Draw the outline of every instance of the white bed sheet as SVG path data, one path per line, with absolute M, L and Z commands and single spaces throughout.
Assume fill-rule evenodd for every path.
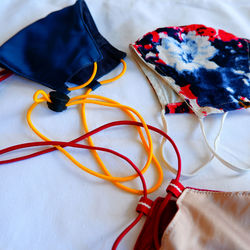
M 136 215 L 135 208 L 139 197 L 117 189 L 114 185 L 87 174 L 76 167 L 59 152 L 55 152 L 39 157 L 14 164 L 0 166 L 0 250 L 57 250 L 110 249 L 117 236 L 130 222 Z M 131 57 L 128 45 L 147 32 L 162 26 L 184 25 L 196 23 L 223 29 L 242 37 L 250 38 L 250 2 L 246 0 L 146 0 L 86 0 L 100 31 L 114 46 L 129 53 L 126 59 L 128 68 L 124 77 L 116 82 L 102 87 L 95 91 L 96 94 L 108 97 L 137 109 L 143 116 L 148 124 L 161 128 L 160 107 L 154 92 Z M 39 140 L 28 127 L 25 119 L 26 111 L 31 104 L 33 93 L 39 89 L 50 90 L 45 87 L 17 76 L 13 76 L 0 84 L 0 148 L 19 143 Z M 1 44 L 22 28 L 56 10 L 74 3 L 74 0 L 2 0 L 0 7 L 0 40 Z M 178 145 L 182 156 L 184 171 L 189 172 L 208 159 L 210 155 L 201 134 L 197 119 L 192 114 L 166 115 L 169 126 L 169 134 Z M 241 161 L 250 162 L 250 140 L 249 127 L 250 121 L 249 110 L 231 112 L 227 118 L 221 138 L 220 153 L 236 165 L 247 167 Z M 79 108 L 70 108 L 65 112 L 57 114 L 40 105 L 31 116 L 38 128 L 51 138 L 65 140 L 77 137 L 83 132 L 79 115 Z M 209 166 L 196 177 L 181 180 L 185 186 L 232 191 L 250 189 L 250 174 L 240 175 L 226 168 L 215 159 Z M 128 156 L 140 167 L 145 161 L 146 157 L 141 147 L 134 128 L 115 128 L 104 132 L 94 137 L 96 145 L 111 147 Z M 119 111 L 87 104 L 87 114 L 90 128 L 94 128 L 107 122 L 127 118 Z M 111 172 L 117 175 L 126 175 L 134 172 L 122 161 L 106 154 L 100 154 Z M 210 143 L 212 143 L 219 126 L 221 115 L 213 115 L 205 119 L 205 125 Z M 119 249 L 132 249 L 143 224 L 142 220 L 122 241 Z M 99 170 L 89 152 L 78 150 L 70 150 L 84 165 L 96 170 Z M 149 196 L 153 199 L 160 195 L 164 195 L 167 184 L 174 176 L 164 169 L 164 183 L 161 188 Z M 155 170 L 152 166 L 145 176 L 149 184 L 153 184 L 156 178 Z M 159 155 L 160 136 L 153 135 L 155 154 Z M 121 65 L 108 75 L 104 79 L 117 75 L 121 69 Z M 171 162 L 175 165 L 175 155 L 170 149 L 168 155 Z M 128 185 L 139 188 L 141 183 L 135 181 Z M 230 149 L 239 159 L 235 159 L 223 146 Z

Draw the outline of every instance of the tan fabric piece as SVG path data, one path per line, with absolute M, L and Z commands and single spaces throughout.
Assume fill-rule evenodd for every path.
M 187 188 L 177 200 L 178 211 L 162 235 L 161 250 L 200 250 L 204 249 L 209 250 L 250 250 L 250 192 L 226 192 L 200 191 Z

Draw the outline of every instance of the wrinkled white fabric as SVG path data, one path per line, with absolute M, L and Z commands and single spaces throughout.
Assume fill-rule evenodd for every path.
M 111 184 L 88 175 L 74 166 L 57 151 L 41 157 L 14 164 L 0 166 L 0 249 L 7 250 L 93 250 L 109 250 L 117 236 L 136 215 L 135 206 L 139 198 L 119 190 Z M 160 112 L 161 108 L 153 90 L 132 59 L 129 50 L 128 45 L 147 32 L 161 26 L 184 25 L 194 23 L 199 23 L 223 29 L 242 37 L 250 37 L 249 23 L 250 11 L 250 0 L 156 0 L 86 0 L 101 33 L 115 46 L 128 53 L 127 63 L 128 67 L 127 73 L 120 80 L 97 89 L 94 93 L 108 97 L 137 109 L 149 124 L 161 127 Z M 25 120 L 27 108 L 31 105 L 34 92 L 39 89 L 49 92 L 48 88 L 16 76 L 13 76 L 0 84 L 0 148 L 19 143 L 39 140 L 29 129 Z M 0 43 L 2 43 L 22 28 L 51 12 L 73 3 L 75 0 L 2 0 L 0 4 Z M 196 167 L 198 162 L 208 160 L 210 156 L 207 152 L 207 148 L 201 137 L 196 119 L 188 114 L 168 116 L 169 134 L 176 142 L 182 155 L 184 171 L 190 172 Z M 65 112 L 56 115 L 44 105 L 40 105 L 34 112 L 32 116 L 35 125 L 44 133 L 53 139 L 69 140 L 78 136 L 83 132 L 77 108 L 70 108 Z M 224 168 L 215 160 L 212 165 L 200 175 L 184 181 L 184 185 L 232 191 L 249 189 L 249 176 L 240 176 Z M 111 147 L 128 156 L 141 168 L 147 158 L 137 139 L 136 130 L 123 128 L 109 130 L 93 137 L 96 145 Z M 222 138 L 224 144 L 228 146 L 246 162 L 250 161 L 249 111 L 238 111 L 229 114 Z M 107 122 L 127 118 L 120 112 L 113 112 L 109 109 L 86 105 L 88 122 L 91 129 Z M 102 153 L 101 156 L 113 174 L 120 175 L 135 173 L 118 159 Z M 210 144 L 214 141 L 214 131 L 218 130 L 221 117 L 216 115 L 206 119 L 207 136 Z M 121 243 L 120 250 L 132 249 L 142 226 L 141 222 Z M 70 150 L 83 164 L 96 170 L 98 169 L 89 152 L 77 150 Z M 150 197 L 157 197 L 165 192 L 166 184 L 174 176 L 166 171 L 164 185 Z M 151 167 L 145 176 L 149 186 L 155 181 L 156 173 Z M 169 160 L 174 166 L 176 157 L 170 149 L 167 154 Z M 121 68 L 119 67 L 103 78 L 110 78 L 118 74 Z M 154 135 L 153 139 L 156 151 L 161 139 Z M 135 181 L 130 185 L 140 189 L 140 183 Z M 75 95 L 82 94 L 82 91 L 77 91 Z M 230 152 L 225 158 L 230 160 Z

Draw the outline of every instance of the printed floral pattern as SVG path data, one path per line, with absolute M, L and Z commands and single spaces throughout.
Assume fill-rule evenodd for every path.
M 161 45 L 157 45 L 156 48 L 159 52 L 159 57 L 168 65 L 174 68 L 178 71 L 191 70 L 197 69 L 203 67 L 210 69 L 215 69 L 219 66 L 217 64 L 209 60 L 215 55 L 217 50 L 212 46 L 207 36 L 197 36 L 194 31 L 191 31 L 186 34 L 182 34 L 182 41 L 180 42 L 171 37 L 170 37 L 165 34 L 161 34 Z
M 237 109 L 246 108 L 250 106 L 250 81 L 249 54 L 250 40 L 239 38 L 222 30 L 218 30 L 201 25 L 187 25 L 189 26 L 161 28 L 146 34 L 132 45 L 138 55 L 152 68 L 162 76 L 171 77 L 174 81 L 172 88 L 183 98 L 186 100 L 186 105 L 190 107 L 197 115 L 202 117 L 212 113 L 219 113 Z M 173 107 L 179 108 L 175 112 L 188 112 L 184 105 L 180 110 L 180 104 L 170 104 L 165 108 L 174 114 Z

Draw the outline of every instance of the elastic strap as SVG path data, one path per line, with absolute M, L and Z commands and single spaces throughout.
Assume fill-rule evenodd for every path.
M 81 85 L 74 87 L 68 88 L 69 92 L 70 91 L 81 89 L 89 85 L 94 79 L 96 75 L 97 71 L 97 62 L 94 62 L 93 68 L 93 72 L 91 76 L 88 81 Z
M 213 152 L 216 152 L 218 143 L 220 138 L 220 134 L 221 134 L 224 123 L 227 113 L 224 113 L 223 117 L 221 121 L 220 128 L 216 137 L 214 141 L 214 149 L 212 153 L 212 156 L 203 164 L 190 173 L 183 173 L 183 170 L 181 176 L 187 178 L 192 177 L 198 174 L 198 172 L 202 170 L 214 159 L 215 155 Z M 164 153 L 164 148 L 166 144 L 166 140 L 167 139 L 163 138 L 160 145 L 160 151 L 161 157 L 163 161 L 165 164 L 166 168 L 174 174 L 178 173 L 177 172 L 177 170 L 168 162 Z M 167 132 L 167 123 L 164 110 L 162 110 L 161 115 L 161 117 L 163 125 L 163 130 L 166 134 Z
M 222 163 L 227 167 L 239 173 L 244 173 L 250 170 L 250 168 L 245 168 L 237 167 L 232 164 L 221 157 L 210 145 L 207 139 L 207 137 L 205 131 L 204 124 L 202 119 L 199 119 L 199 121 L 203 136 L 205 140 L 207 146 L 213 155 Z M 226 116 L 227 116 L 227 112 L 223 114 L 222 120 L 222 124 L 223 126 Z M 222 129 L 222 126 L 221 125 L 220 133 Z
M 125 73 L 127 68 L 127 66 L 124 60 L 122 58 L 121 61 L 122 65 L 123 63 L 123 68 L 120 74 L 116 76 L 113 78 L 101 81 L 100 82 L 101 86 L 102 85 L 113 82 L 117 80 L 122 77 Z

